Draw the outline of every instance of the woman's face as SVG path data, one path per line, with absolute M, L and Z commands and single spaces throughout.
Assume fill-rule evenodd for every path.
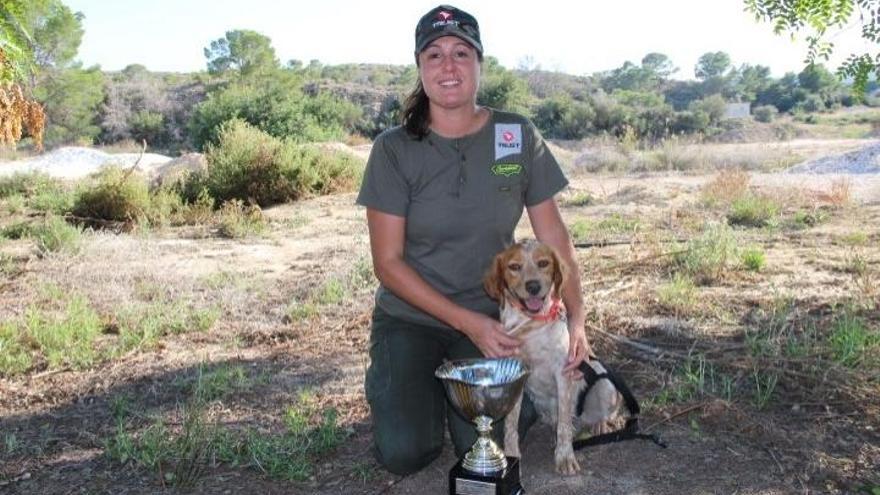
M 455 109 L 464 106 L 471 106 L 475 105 L 480 76 L 480 63 L 476 50 L 468 43 L 455 36 L 445 36 L 432 41 L 419 55 L 419 71 L 422 84 L 432 106 L 438 106 L 445 109 Z

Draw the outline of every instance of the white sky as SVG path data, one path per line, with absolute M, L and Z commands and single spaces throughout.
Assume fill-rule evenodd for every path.
M 435 0 L 346 1 L 342 0 L 63 0 L 72 10 L 83 12 L 85 33 L 78 57 L 87 66 L 98 64 L 105 70 L 117 70 L 135 62 L 155 71 L 199 71 L 207 67 L 202 49 L 231 29 L 252 29 L 269 37 L 280 61 L 317 59 L 326 64 L 355 63 L 412 64 L 415 25 L 421 15 L 442 2 Z M 788 35 L 775 36 L 769 23 L 757 23 L 752 15 L 745 12 L 743 0 L 524 0 L 486 1 L 468 0 L 451 3 L 473 14 L 480 24 L 485 54 L 497 57 L 504 66 L 512 69 L 528 57 L 545 69 L 580 75 L 617 68 L 628 60 L 638 64 L 645 53 L 658 52 L 668 55 L 680 70 L 675 77 L 692 80 L 694 65 L 701 54 L 710 51 L 727 51 L 735 65 L 746 63 L 770 66 L 773 77 L 802 70 L 806 47 L 802 38 L 793 42 Z M 828 65 L 834 69 L 847 53 L 872 49 L 860 40 L 857 26 L 834 38 L 837 53 Z

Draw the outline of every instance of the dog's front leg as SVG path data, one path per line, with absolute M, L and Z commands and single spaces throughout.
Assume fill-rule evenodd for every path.
M 519 446 L 518 426 L 521 406 L 524 393 L 520 393 L 511 410 L 505 418 L 504 425 L 504 447 L 505 455 L 509 457 L 521 457 Z
M 574 389 L 573 382 L 560 372 L 556 374 L 557 398 L 557 434 L 555 454 L 555 466 L 558 473 L 569 475 L 576 474 L 580 469 L 573 450 L 573 396 Z

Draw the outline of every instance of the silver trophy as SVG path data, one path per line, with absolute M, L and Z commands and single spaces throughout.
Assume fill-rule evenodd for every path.
M 461 460 L 450 471 L 449 495 L 510 495 L 523 493 L 520 478 L 519 459 L 505 457 L 503 452 L 491 438 L 492 424 L 506 416 L 523 390 L 529 371 L 521 360 L 514 358 L 496 359 L 470 359 L 447 362 L 436 370 L 435 374 L 443 383 L 450 401 L 462 416 L 476 425 L 478 436 L 476 442 Z

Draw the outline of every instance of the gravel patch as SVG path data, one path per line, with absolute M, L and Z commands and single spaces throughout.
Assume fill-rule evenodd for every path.
M 140 153 L 128 153 L 112 154 L 91 148 L 83 147 L 62 147 L 45 154 L 14 162 L 0 163 L 0 176 L 10 175 L 16 173 L 42 172 L 54 177 L 69 179 L 81 178 L 98 171 L 102 167 L 106 165 L 117 165 L 124 168 L 131 167 L 138 159 Z M 155 168 L 170 161 L 171 157 L 159 154 L 145 153 L 137 166 L 142 172 L 149 173 Z
M 850 152 L 828 156 L 808 161 L 789 168 L 785 173 L 822 174 L 880 174 L 880 144 L 872 144 Z

